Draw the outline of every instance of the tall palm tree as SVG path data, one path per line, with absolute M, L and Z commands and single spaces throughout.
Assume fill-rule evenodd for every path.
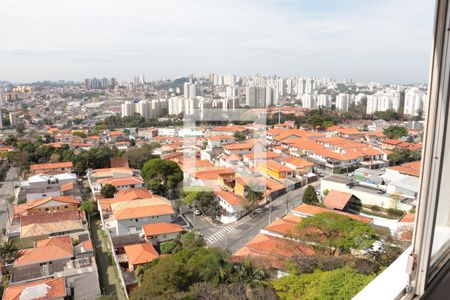
M 20 249 L 20 247 L 12 240 L 7 240 L 9 241 L 5 241 L 0 244 L 0 269 L 1 271 L 6 261 L 13 259 L 16 257 Z
M 258 286 L 267 286 L 267 280 L 269 277 L 268 273 L 262 268 L 254 267 L 250 260 L 244 260 L 246 261 L 236 264 L 234 267 L 235 276 L 238 282 L 244 283 L 248 287 L 250 288 Z

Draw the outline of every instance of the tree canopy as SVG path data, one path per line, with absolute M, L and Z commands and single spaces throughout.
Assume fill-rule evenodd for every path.
M 117 190 L 113 185 L 109 184 L 106 184 L 102 186 L 100 192 L 101 195 L 106 198 L 113 198 Z
M 183 201 L 187 204 L 195 206 L 195 209 L 198 209 L 203 213 L 213 218 L 217 216 L 219 209 L 219 205 L 212 191 L 207 189 L 195 191 L 183 191 Z
M 392 125 L 388 127 L 384 129 L 383 128 L 383 132 L 387 138 L 392 139 L 398 139 L 401 137 L 406 136 L 408 135 L 408 131 L 406 128 L 406 127 L 394 125 Z
M 173 254 L 158 259 L 149 264 L 145 270 L 140 269 L 141 285 L 131 293 L 131 299 L 135 300 L 148 299 L 204 299 L 199 295 L 221 295 L 220 291 L 227 294 L 238 292 L 239 298 L 227 298 L 231 299 L 256 299 L 246 296 L 250 291 L 272 296 L 263 299 L 276 299 L 275 294 L 268 282 L 268 276 L 265 270 L 254 267 L 250 262 L 234 263 L 229 261 L 228 253 L 222 249 L 216 248 L 195 247 L 191 248 L 185 248 Z
M 276 290 L 279 297 L 283 300 L 290 300 L 303 299 L 307 300 L 320 299 L 329 300 L 336 299 L 351 299 L 377 275 L 366 275 L 359 273 L 348 267 L 344 267 L 330 271 L 322 271 L 317 269 L 312 273 L 302 274 L 298 275 L 290 274 L 281 278 L 272 281 L 272 285 Z
M 314 186 L 308 185 L 303 195 L 302 202 L 308 204 L 318 204 L 319 202 Z
M 311 241 L 316 251 L 330 255 L 349 253 L 351 249 L 369 250 L 379 238 L 372 227 L 365 223 L 346 216 L 331 212 L 329 213 L 321 213 L 305 219 L 297 225 L 298 233 L 300 237 L 308 241 Z
M 396 148 L 392 151 L 393 152 L 388 154 L 388 158 L 390 166 L 391 165 L 396 165 L 404 163 L 409 162 L 420 160 L 421 156 L 421 154 L 420 150 L 412 150 L 400 148 Z
M 142 169 L 143 166 L 145 162 L 151 159 L 156 157 L 153 153 L 154 149 L 159 148 L 160 144 L 156 142 L 150 142 L 152 143 L 142 145 L 141 147 L 133 147 L 128 149 L 123 156 L 124 158 L 128 159 L 130 167 L 134 168 L 135 169 Z
M 151 159 L 145 163 L 142 169 L 141 174 L 146 183 L 146 185 L 154 194 L 166 196 L 169 198 L 173 198 L 178 192 L 179 186 L 183 179 L 183 172 L 175 162 L 163 160 L 159 158 L 154 158 L 156 159 Z
M 90 215 L 97 211 L 97 208 L 94 202 L 86 200 L 85 201 L 81 201 L 80 208 L 83 212 L 84 211 L 89 215 Z

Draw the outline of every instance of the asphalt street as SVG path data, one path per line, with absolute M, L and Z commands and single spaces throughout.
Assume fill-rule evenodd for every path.
M 192 213 L 185 214 L 185 217 L 194 225 L 194 229 L 202 234 L 206 240 L 209 246 L 220 247 L 228 250 L 232 253 L 243 247 L 246 243 L 254 237 L 266 226 L 272 221 L 285 215 L 293 208 L 301 204 L 301 200 L 306 186 L 290 192 L 276 199 L 271 203 L 272 207 L 270 215 L 270 204 L 266 205 L 261 213 L 253 215 L 247 215 L 237 222 L 228 224 L 224 224 L 219 226 L 211 223 L 204 216 L 195 216 L 195 225 Z M 317 189 L 320 185 L 320 180 L 310 184 Z

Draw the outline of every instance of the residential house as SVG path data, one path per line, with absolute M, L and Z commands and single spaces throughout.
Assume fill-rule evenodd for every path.
M 20 237 L 23 243 L 45 239 L 53 236 L 68 235 L 84 232 L 86 231 L 86 227 L 84 224 L 84 214 L 78 210 L 68 210 L 64 211 L 26 215 L 20 217 Z
M 126 254 L 126 260 L 128 264 L 128 269 L 133 272 L 138 266 L 149 263 L 159 257 L 158 253 L 150 242 L 128 245 L 124 246 L 125 256 Z
M 217 190 L 213 192 L 221 208 L 220 217 L 220 221 L 223 223 L 229 223 L 234 222 L 238 220 L 243 216 L 246 211 L 245 206 L 245 200 L 241 197 L 231 192 L 223 190 Z
M 273 160 L 267 160 L 265 161 L 257 162 L 256 165 L 256 169 L 265 175 L 272 178 L 277 179 L 283 179 L 295 177 L 296 171 Z
M 66 287 L 65 277 L 57 277 L 55 278 L 49 278 L 31 282 L 24 283 L 20 284 L 10 285 L 5 289 L 2 300 L 6 300 L 42 299 L 57 300 L 62 300 L 67 299 L 69 292 Z
M 296 174 L 301 174 L 299 175 L 310 173 L 314 172 L 313 171 L 314 163 L 298 157 L 293 156 L 291 157 L 282 157 L 281 160 L 281 164 L 295 171 Z
M 159 244 L 159 243 L 167 241 L 174 240 L 181 236 L 181 234 L 185 230 L 178 224 L 166 222 L 158 222 L 160 223 L 147 224 L 143 225 L 143 230 L 145 237 L 145 239 L 155 245 Z
M 38 199 L 25 203 L 16 205 L 14 208 L 14 217 L 19 218 L 23 216 L 28 215 L 44 213 L 48 213 L 72 210 L 77 211 L 80 205 L 80 201 L 76 199 L 72 196 L 50 196 L 44 198 Z
M 60 173 L 71 173 L 72 171 L 73 163 L 71 162 L 60 162 L 56 163 L 50 163 L 36 164 L 30 165 L 30 174 L 49 173 L 55 174 Z
M 142 232 L 142 226 L 146 224 L 165 222 L 171 222 L 174 211 L 169 201 L 161 197 L 147 199 L 138 199 L 136 200 L 119 202 L 111 204 L 112 218 L 107 222 L 112 228 L 114 234 L 118 236 Z
M 261 141 L 254 139 L 249 139 L 245 141 L 240 143 L 235 143 L 226 145 L 222 147 L 225 154 L 230 155 L 232 154 L 239 155 L 255 152 L 261 152 L 265 151 L 265 147 L 262 143 Z
M 360 212 L 362 207 L 361 200 L 356 197 L 350 193 L 342 192 L 335 190 L 330 190 L 323 200 L 323 204 L 329 209 L 343 211 L 343 212 L 358 213 Z
M 132 176 L 134 177 L 109 178 L 106 178 L 97 180 L 98 186 L 101 189 L 104 185 L 108 185 L 108 184 L 113 186 L 118 190 L 125 190 L 135 188 L 139 188 L 143 187 L 144 182 L 141 178 Z

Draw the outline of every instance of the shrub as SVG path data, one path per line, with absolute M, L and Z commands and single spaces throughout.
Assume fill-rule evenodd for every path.
M 390 208 L 386 209 L 386 212 L 391 216 L 399 217 L 403 216 L 404 212 L 401 210 L 400 210 L 393 208 Z
M 370 208 L 372 211 L 381 211 L 382 210 L 380 206 L 376 205 L 371 205 Z
M 179 244 L 177 242 L 173 241 L 168 241 L 160 244 L 160 248 L 161 254 L 168 254 L 172 253 L 172 252 Z

